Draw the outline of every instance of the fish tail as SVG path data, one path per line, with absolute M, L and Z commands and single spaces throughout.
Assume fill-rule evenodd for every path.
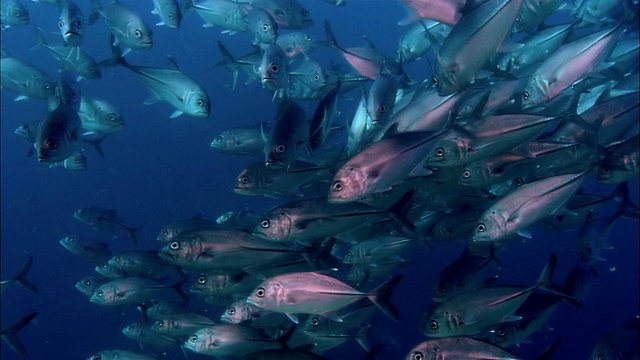
M 358 332 L 355 337 L 356 342 L 366 351 L 369 352 L 371 349 L 370 345 L 366 336 L 369 329 L 370 329 L 371 325 L 367 323 L 362 326 Z
M 188 303 L 190 302 L 190 301 L 186 293 L 182 290 L 182 286 L 185 284 L 188 279 L 188 277 L 184 277 L 177 282 L 173 285 L 171 287 L 182 299 Z
M 557 254 L 553 253 L 550 257 L 547 263 L 543 269 L 537 282 L 536 287 L 568 299 L 575 299 L 575 297 L 568 293 L 560 286 L 556 284 L 552 281 L 553 273 L 554 275 L 557 265 Z
M 14 279 L 15 281 L 27 289 L 34 293 L 39 294 L 38 289 L 31 282 L 26 279 L 27 274 L 30 269 L 33 260 L 33 256 L 30 256 L 27 260 L 23 265 L 20 271 Z
M 109 44 L 112 55 L 111 59 L 104 60 L 98 63 L 98 67 L 108 67 L 120 65 L 127 67 L 131 66 L 125 61 L 123 53 L 118 44 L 116 44 L 116 40 L 114 35 L 110 33 Z
M 333 47 L 339 49 L 341 49 L 337 42 L 337 41 L 329 23 L 328 20 L 325 20 L 324 25 L 325 34 L 326 38 L 326 42 L 328 46 Z
M 47 43 L 44 36 L 44 30 L 34 25 L 33 27 L 35 35 L 36 35 L 36 43 L 30 47 L 30 50 L 34 50 L 41 47 L 46 47 Z
M 136 233 L 142 229 L 142 227 L 133 228 L 127 227 L 126 229 L 135 246 L 138 247 L 138 241 L 136 235 Z
M 222 53 L 223 59 L 215 64 L 214 67 L 217 67 L 222 65 L 228 68 L 232 73 L 233 79 L 232 90 L 234 90 L 236 86 L 239 70 L 238 61 L 234 58 L 230 52 L 222 43 L 223 42 L 218 41 L 217 43 L 220 51 Z
M 535 356 L 535 360 L 549 360 L 553 358 L 553 356 L 557 350 L 562 340 L 562 338 L 560 338 L 551 345 L 544 350 L 541 354 L 536 357 Z
M 410 190 L 406 193 L 394 204 L 388 209 L 390 216 L 399 226 L 399 230 L 405 235 L 411 238 L 418 238 L 417 231 L 413 223 L 406 217 L 406 213 L 411 207 L 410 201 L 416 191 L 415 188 Z
M 26 349 L 17 336 L 17 333 L 29 324 L 38 314 L 38 312 L 33 312 L 24 317 L 15 323 L 5 330 L 3 329 L 2 339 L 17 353 L 22 356 L 27 357 L 28 354 Z
M 91 0 L 92 4 L 92 9 L 90 14 L 88 18 L 88 25 L 92 25 L 96 22 L 99 17 L 102 10 L 101 3 L 100 5 L 100 0 Z
M 396 276 L 390 280 L 384 283 L 379 286 L 373 291 L 373 295 L 369 296 L 369 299 L 384 313 L 394 321 L 398 322 L 398 312 L 396 307 L 390 301 L 392 292 L 396 285 L 399 283 L 403 276 L 402 274 Z
M 616 213 L 617 216 L 621 216 L 630 219 L 638 221 L 640 216 L 638 212 L 639 208 L 638 205 L 632 202 L 629 197 L 629 182 L 624 182 L 617 186 L 614 192 L 614 197 L 620 204 L 618 211 Z
M 101 147 L 101 144 L 107 136 L 108 135 L 104 135 L 99 138 L 95 139 L 90 139 L 84 138 L 84 141 L 92 146 L 100 157 L 104 159 L 104 155 L 103 151 Z

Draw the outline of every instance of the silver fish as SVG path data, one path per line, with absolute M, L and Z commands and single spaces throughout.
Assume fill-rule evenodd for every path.
M 97 63 L 90 55 L 79 48 L 75 48 L 66 44 L 56 45 L 51 45 L 46 42 L 42 29 L 36 28 L 36 35 L 38 39 L 37 43 L 31 48 L 43 47 L 49 51 L 58 62 L 62 70 L 70 71 L 76 73 L 80 76 L 89 79 L 97 79 L 101 78 L 102 73 Z
M 86 27 L 83 13 L 73 0 L 60 0 L 64 4 L 61 9 L 61 13 L 58 22 L 59 29 L 64 40 L 69 46 L 77 48 L 80 46 L 83 40 Z
M 301 4 L 295 0 L 255 0 L 250 2 L 254 5 L 261 8 L 268 12 L 278 24 L 281 28 L 296 29 L 301 29 L 311 27 L 314 23 L 310 12 Z
M 104 350 L 97 353 L 88 357 L 87 360 L 155 360 L 155 357 L 145 354 L 132 352 L 125 350 L 107 349 L 109 350 Z
M 59 242 L 63 247 L 72 253 L 84 259 L 97 265 L 102 265 L 108 262 L 112 255 L 108 244 L 84 239 L 75 235 L 70 235 L 63 238 Z
M 153 0 L 154 8 L 151 13 L 156 15 L 160 18 L 160 22 L 156 23 L 157 26 L 161 26 L 163 25 L 175 29 L 179 28 L 182 18 L 182 13 L 179 5 L 178 4 L 177 0 Z
M 127 49 L 125 53 L 131 49 L 138 50 L 148 50 L 153 44 L 151 37 L 152 32 L 138 14 L 129 8 L 121 4 L 116 0 L 111 1 L 103 9 L 100 4 L 100 0 L 92 0 L 93 8 L 88 20 L 90 25 L 94 24 L 97 20 L 101 16 L 114 37 L 111 41 L 114 46 L 121 44 Z
M 260 77 L 262 85 L 270 90 L 276 90 L 288 87 L 289 81 L 289 72 L 288 59 L 282 48 L 277 43 L 268 45 L 264 50 L 260 63 L 259 68 Z
M 51 77 L 41 70 L 31 65 L 11 56 L 3 51 L 0 64 L 1 84 L 2 89 L 9 89 L 18 92 L 20 95 L 14 100 L 19 101 L 31 98 L 43 99 L 48 100 L 55 94 L 55 82 Z
M 29 24 L 29 13 L 19 0 L 4 0 L 0 6 L 0 26 L 3 30 L 15 26 L 25 26 Z
M 108 134 L 122 131 L 125 125 L 122 114 L 112 105 L 103 100 L 99 99 L 82 96 L 78 113 L 80 117 L 82 127 L 86 132 L 101 134 Z

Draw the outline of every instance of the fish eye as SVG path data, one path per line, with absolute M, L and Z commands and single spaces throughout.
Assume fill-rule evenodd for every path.
M 519 186 L 523 185 L 524 181 L 522 178 L 517 178 L 513 181 L 515 181 L 515 185 L 518 186 Z
M 317 317 L 313 317 L 315 318 L 312 318 L 311 324 L 314 326 L 317 326 L 319 323 L 319 321 Z
M 75 241 L 75 237 L 71 236 L 70 236 L 67 238 L 69 242 L 73 242 Z
M 341 182 L 340 181 L 336 181 L 333 186 L 333 190 L 337 191 L 341 191 L 343 188 L 343 186 Z
M 436 156 L 440 157 L 444 155 L 444 149 L 441 147 L 440 147 L 436 149 L 436 153 L 435 151 Z
M 269 31 L 270 27 L 268 24 L 263 24 L 262 29 L 265 32 Z
M 469 170 L 465 170 L 462 175 L 463 175 L 464 178 L 469 178 L 471 176 L 471 172 Z
M 506 330 L 505 332 L 504 328 L 499 328 L 497 332 L 498 335 L 502 337 L 506 335 Z
M 57 140 L 49 138 L 51 139 L 47 139 L 44 144 L 45 149 L 50 150 L 55 150 L 58 146 Z
M 205 284 L 206 282 L 206 277 L 204 276 L 199 276 L 197 280 L 199 284 Z
M 248 176 L 244 176 L 240 177 L 240 182 L 244 184 L 246 184 L 250 181 L 249 180 Z
M 119 262 L 120 260 L 120 256 L 115 256 L 114 259 L 115 261 Z
M 606 174 L 611 174 L 612 170 L 609 168 L 602 168 L 603 173 Z
M 156 326 L 159 327 L 163 327 L 164 323 L 163 320 L 159 320 L 157 321 L 156 322 Z
M 96 290 L 96 296 L 101 297 L 103 296 L 103 292 L 102 290 L 98 290 L 97 292 Z
M 446 288 L 444 284 L 440 284 L 437 289 L 437 292 L 440 294 L 442 294 L 446 292 Z
M 281 154 L 285 152 L 286 148 L 284 144 L 278 144 L 275 149 L 275 151 L 277 154 Z
M 175 16 L 174 13 L 171 12 L 167 14 L 167 17 L 171 20 L 173 20 Z
M 304 38 L 306 42 L 310 42 L 312 40 L 310 36 L 309 35 L 305 35 Z
M 597 359 L 600 360 L 607 360 L 606 356 L 602 354 L 600 354 Z
M 101 355 L 95 355 L 90 359 L 93 360 L 100 360 L 102 359 Z
M 320 77 L 317 73 L 314 77 L 315 80 L 319 80 L 320 78 Z
M 91 284 L 91 280 L 87 279 L 88 280 L 85 280 L 84 284 L 87 285 L 87 286 Z
M 75 158 L 74 161 L 76 163 L 80 163 L 82 162 L 82 158 L 79 156 Z
M 486 229 L 486 227 L 484 223 L 479 223 L 477 226 L 477 231 L 480 232 L 484 232 Z
M 189 339 L 190 342 L 192 343 L 196 343 L 198 340 L 198 336 L 196 335 L 192 335 Z
M 522 96 L 523 98 L 523 100 L 528 100 L 530 97 L 530 93 L 527 91 L 525 91 Z
M 386 109 L 387 108 L 383 105 L 379 105 L 378 107 L 378 111 L 381 113 L 385 113 Z
M 352 252 L 348 252 L 346 255 L 346 257 L 352 257 Z
M 230 307 L 229 309 L 228 307 L 227 313 L 230 315 L 234 315 L 235 313 L 236 312 L 234 307 Z
M 278 72 L 279 74 L 280 69 L 278 65 L 276 64 L 272 64 L 270 68 L 272 70 L 270 71 L 277 74 Z
M 169 235 L 169 231 L 168 230 L 164 230 L 162 233 L 163 236 L 168 236 Z
M 438 86 L 438 82 L 439 82 L 437 78 L 434 76 L 435 77 L 431 77 L 433 78 L 431 79 L 434 86 Z
M 201 99 L 199 99 L 196 103 L 197 106 L 199 107 L 203 107 L 204 105 L 204 101 Z
M 439 327 L 439 325 L 437 321 L 436 320 L 432 320 L 431 322 L 430 320 L 429 326 L 431 330 L 437 330 Z
M 256 290 L 256 296 L 259 298 L 263 298 L 265 295 L 265 289 L 261 287 Z
M 267 219 L 265 219 L 261 221 L 260 226 L 263 228 L 268 228 L 270 225 L 270 221 Z
M 589 247 L 588 246 L 585 250 L 585 251 L 587 254 L 588 255 L 592 255 L 592 249 Z
M 180 248 L 180 244 L 179 243 L 174 241 L 170 244 L 170 248 L 173 250 L 178 250 Z
M 138 38 L 142 37 L 142 32 L 139 30 L 135 30 L 134 35 L 136 35 L 134 36 Z
M 60 28 L 64 27 L 64 23 L 61 19 L 58 24 Z
M 414 352 L 412 355 L 411 359 L 414 360 L 423 360 L 425 359 L 423 354 L 420 352 Z
M 302 15 L 306 17 L 308 17 L 310 15 L 308 11 L 309 10 L 303 9 L 302 10 Z
M 132 325 L 131 325 L 126 328 L 130 331 L 132 331 L 136 328 Z

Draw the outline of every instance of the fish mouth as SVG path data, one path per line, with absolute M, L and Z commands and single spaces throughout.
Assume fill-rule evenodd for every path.
M 277 81 L 269 77 L 263 77 L 261 83 L 262 81 L 263 86 L 270 90 L 276 90 L 280 88 L 280 87 L 277 82 Z
M 64 33 L 64 36 L 80 36 L 80 34 L 74 31 L 70 30 Z

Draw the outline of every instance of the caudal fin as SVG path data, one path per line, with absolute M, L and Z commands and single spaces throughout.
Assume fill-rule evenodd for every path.
M 34 293 L 39 294 L 39 292 L 35 285 L 34 285 L 29 281 L 26 278 L 32 264 L 33 256 L 29 256 L 27 260 L 23 265 L 20 271 L 14 279 L 17 283 Z
M 550 256 L 550 257 L 548 262 L 544 268 L 538 280 L 537 285 L 539 288 L 556 295 L 569 299 L 575 299 L 571 294 L 567 294 L 563 287 L 556 284 L 552 281 L 552 278 L 557 266 L 557 254 L 555 253 Z
M 38 312 L 33 312 L 24 317 L 6 329 L 2 329 L 1 335 L 2 339 L 8 344 L 10 348 L 20 355 L 26 357 L 28 356 L 27 350 L 21 342 L 17 335 L 17 333 L 29 324 L 38 314 Z
M 393 290 L 398 283 L 399 283 L 403 276 L 402 274 L 396 276 L 390 280 L 382 284 L 373 291 L 373 295 L 369 296 L 369 299 L 384 313 L 394 321 L 398 322 L 398 312 L 396 307 L 390 301 Z

